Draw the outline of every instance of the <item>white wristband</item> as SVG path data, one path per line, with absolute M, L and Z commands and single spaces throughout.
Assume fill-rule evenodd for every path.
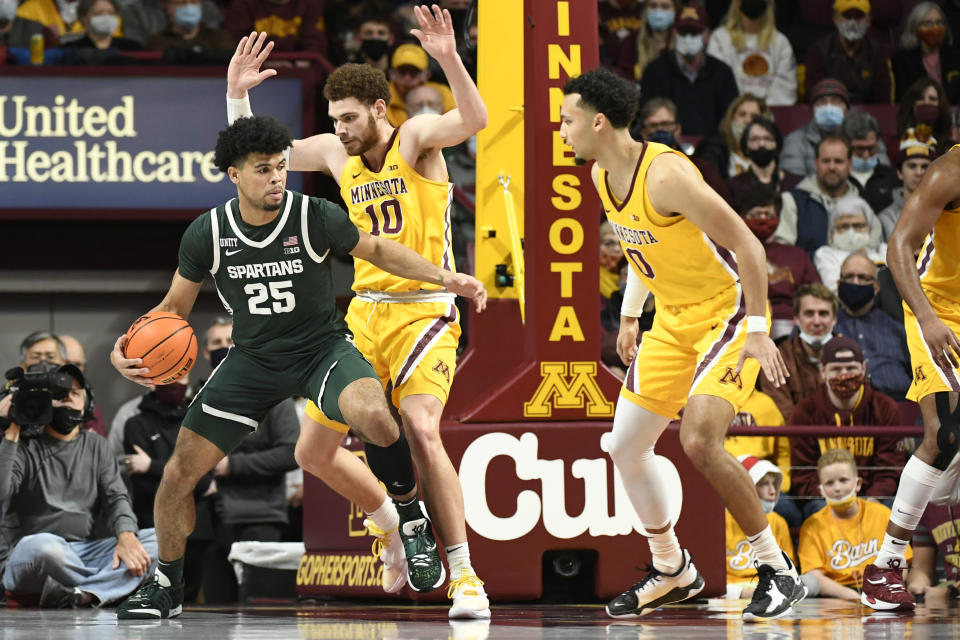
M 228 124 L 232 125 L 238 118 L 253 116 L 252 110 L 249 99 L 249 92 L 242 99 L 234 99 L 227 96 L 227 106 Z
M 748 316 L 746 319 L 746 333 L 752 333 L 757 332 L 769 334 L 769 329 L 766 316 Z

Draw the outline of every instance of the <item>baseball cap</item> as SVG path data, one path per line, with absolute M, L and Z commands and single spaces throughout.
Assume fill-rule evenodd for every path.
M 396 48 L 391 59 L 391 67 L 396 68 L 404 66 L 412 66 L 422 71 L 428 69 L 428 59 L 427 54 L 423 48 L 414 44 L 402 44 Z
M 675 22 L 676 29 L 687 28 L 694 28 L 701 31 L 707 29 L 709 25 L 706 13 L 703 8 L 698 5 L 688 5 L 681 8 Z
M 860 346 L 853 338 L 846 336 L 836 336 L 826 343 L 822 350 L 820 360 L 821 364 L 825 365 L 836 362 L 864 362 L 864 357 Z M 838 352 L 846 352 L 848 351 L 852 352 L 852 356 L 837 356 Z
M 825 78 L 815 84 L 810 93 L 810 104 L 814 104 L 819 99 L 823 97 L 832 95 L 840 97 L 849 107 L 850 103 L 849 92 L 844 84 L 839 80 L 832 78 Z
M 908 128 L 900 142 L 898 153 L 895 158 L 895 166 L 900 167 L 904 161 L 914 158 L 924 158 L 932 161 L 936 158 L 935 145 L 937 144 L 937 140 L 931 136 L 923 137 L 918 137 L 914 128 Z
M 869 0 L 835 0 L 833 8 L 836 13 L 842 14 L 851 10 L 858 10 L 866 14 L 870 13 L 871 6 Z

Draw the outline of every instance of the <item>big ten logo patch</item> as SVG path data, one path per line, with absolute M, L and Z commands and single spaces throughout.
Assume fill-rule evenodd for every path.
M 720 384 L 736 384 L 739 390 L 742 390 L 742 381 L 739 372 L 735 373 L 732 367 L 727 367 L 726 370 L 719 380 Z
M 360 537 L 369 534 L 363 523 L 367 516 L 361 507 L 351 501 L 348 517 L 348 535 L 351 537 Z M 365 465 L 367 462 L 365 452 L 361 451 L 350 451 L 364 462 Z
M 532 398 L 524 404 L 524 417 L 550 417 L 554 408 L 561 409 L 581 409 L 586 402 L 586 417 L 608 417 L 613 415 L 615 405 L 606 399 L 596 379 L 597 363 L 592 361 L 579 362 L 541 362 L 540 367 L 542 379 Z

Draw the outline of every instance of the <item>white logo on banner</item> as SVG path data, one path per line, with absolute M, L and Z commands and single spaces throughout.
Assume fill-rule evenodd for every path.
M 566 486 L 565 459 L 541 460 L 538 456 L 538 437 L 532 433 L 524 433 L 519 437 L 495 431 L 477 438 L 465 450 L 460 463 L 459 474 L 464 496 L 466 522 L 481 536 L 498 541 L 518 539 L 529 533 L 542 518 L 546 531 L 555 538 L 570 539 L 588 532 L 592 536 L 608 536 L 627 535 L 633 532 L 646 533 L 630 501 L 619 474 L 608 457 L 593 459 L 576 459 L 570 463 L 570 475 L 583 481 L 585 503 L 582 513 L 572 516 L 566 512 L 565 501 Z M 526 489 L 517 493 L 515 513 L 506 517 L 497 516 L 490 509 L 486 493 L 488 465 L 498 456 L 508 456 L 514 460 L 517 478 L 521 480 L 540 480 L 540 492 Z M 661 456 L 655 456 L 668 494 L 671 521 L 677 523 L 682 506 L 682 487 L 678 471 L 671 461 Z M 611 475 L 614 495 L 614 514 L 608 514 L 608 491 L 611 485 Z M 608 431 L 600 437 L 601 450 L 608 452 L 611 435 Z

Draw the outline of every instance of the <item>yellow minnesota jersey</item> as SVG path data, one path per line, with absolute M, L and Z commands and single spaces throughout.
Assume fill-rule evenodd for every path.
M 347 206 L 351 221 L 360 229 L 374 235 L 392 239 L 415 251 L 431 262 L 447 270 L 455 271 L 452 248 L 450 211 L 453 187 L 451 183 L 430 180 L 420 175 L 404 160 L 399 151 L 399 128 L 393 133 L 381 170 L 375 171 L 367 165 L 362 155 L 350 157 L 346 163 L 340 179 L 342 197 Z M 363 260 L 355 260 L 354 291 L 403 292 L 422 289 L 441 289 L 436 285 L 408 280 L 388 273 Z
M 927 238 L 920 252 L 917 263 L 918 271 L 923 288 L 950 300 L 960 301 L 960 280 L 956 277 L 960 267 L 960 208 L 945 209 Z
M 619 239 L 631 267 L 643 280 L 655 297 L 658 305 L 682 305 L 700 302 L 716 296 L 739 280 L 736 261 L 731 252 L 715 243 L 699 228 L 681 215 L 668 217 L 655 210 L 648 196 L 646 186 L 646 174 L 652 161 L 662 153 L 674 153 L 682 157 L 687 157 L 663 144 L 647 142 L 643 146 L 630 190 L 623 202 L 618 202 L 611 192 L 607 180 L 607 172 L 601 169 L 598 182 L 600 198 L 608 219 Z
M 874 562 L 881 546 L 891 512 L 885 505 L 858 498 L 859 509 L 856 517 L 844 520 L 835 517 L 830 507 L 826 506 L 805 520 L 800 530 L 798 548 L 800 568 L 803 573 L 818 569 L 827 577 L 842 585 L 860 588 L 864 568 Z M 909 562 L 913 555 L 912 548 L 908 545 L 904 558 Z

